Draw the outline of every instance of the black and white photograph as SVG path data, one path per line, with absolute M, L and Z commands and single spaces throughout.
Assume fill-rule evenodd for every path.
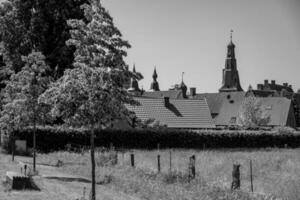
M 300 0 L 0 0 L 0 200 L 300 200 Z

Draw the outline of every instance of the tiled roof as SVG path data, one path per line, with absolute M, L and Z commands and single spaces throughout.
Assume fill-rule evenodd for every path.
M 281 85 L 275 84 L 268 84 L 268 86 L 270 89 L 271 90 L 275 90 L 279 92 L 280 92 L 284 89 L 289 92 L 293 93 L 294 92 L 292 88 Z
M 217 114 L 219 113 L 223 103 L 223 101 L 230 99 L 232 100 L 243 99 L 246 93 L 247 92 L 224 92 L 220 93 L 204 93 L 196 94 L 196 96 L 192 98 L 197 99 L 201 99 L 206 98 L 209 108 L 212 114 Z
M 127 105 L 127 108 L 135 112 L 137 117 L 143 120 L 153 118 L 161 123 L 166 125 L 170 128 L 184 128 L 188 129 L 209 128 L 214 128 L 215 126 L 212 121 L 209 109 L 205 99 L 199 99 L 195 100 L 187 99 L 169 99 L 170 104 L 167 108 L 164 102 L 164 98 L 144 98 L 137 97 L 135 98 L 140 104 L 139 106 L 135 106 Z
M 165 91 L 148 91 L 143 93 L 142 97 L 159 98 L 168 97 L 172 99 L 183 99 L 182 91 L 180 90 L 169 90 Z
M 274 126 L 284 126 L 289 124 L 289 115 L 291 107 L 291 100 L 288 99 L 284 97 L 269 97 L 265 98 L 257 98 L 260 100 L 262 107 L 267 113 L 270 117 L 270 121 L 267 125 Z M 219 114 L 215 119 L 214 121 L 216 125 L 229 125 L 232 123 L 232 119 L 238 119 L 239 112 L 241 107 L 244 100 L 244 98 L 242 99 L 238 98 L 233 101 L 224 101 L 220 110 Z

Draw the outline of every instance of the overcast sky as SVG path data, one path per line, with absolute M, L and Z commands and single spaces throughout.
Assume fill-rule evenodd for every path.
M 300 0 L 166 0 L 102 0 L 104 5 L 108 9 L 116 24 L 123 34 L 124 38 L 129 41 L 132 46 L 126 59 L 131 68 L 135 62 L 136 69 L 144 75 L 144 79 L 139 83 L 145 90 L 149 89 L 152 79 L 153 67 L 157 66 L 158 78 L 161 89 L 166 90 L 172 85 L 181 81 L 181 73 L 185 72 L 184 81 L 188 87 L 197 87 L 197 92 L 217 92 L 221 86 L 222 76 L 222 69 L 224 68 L 227 45 L 230 39 L 230 30 L 234 29 L 233 40 L 236 46 L 236 58 L 242 87 L 245 91 L 250 84 L 256 88 L 256 83 L 261 83 L 266 79 L 274 79 L 280 83 L 287 82 L 293 85 L 294 89 L 300 88 Z

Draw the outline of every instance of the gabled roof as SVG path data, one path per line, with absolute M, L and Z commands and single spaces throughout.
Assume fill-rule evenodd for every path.
M 180 90 L 169 90 L 165 91 L 147 91 L 142 94 L 142 97 L 159 98 L 168 97 L 172 99 L 183 99 L 182 91 Z
M 141 104 L 137 106 L 126 105 L 128 109 L 135 112 L 137 117 L 143 120 L 151 118 L 157 120 L 162 124 L 168 125 L 168 128 L 182 128 L 189 129 L 210 128 L 214 128 L 215 126 L 213 123 L 209 109 L 205 99 L 169 99 L 169 105 L 165 107 L 165 102 L 164 98 L 146 98 L 136 97 L 135 100 Z
M 284 97 L 269 97 L 265 98 L 257 98 L 260 100 L 262 107 L 267 113 L 270 117 L 270 121 L 267 125 L 274 126 L 285 126 L 289 124 L 289 115 L 291 107 L 291 100 L 288 99 Z M 236 122 L 232 122 L 238 119 L 239 112 L 241 108 L 243 102 L 245 98 L 242 99 L 238 98 L 233 101 L 224 101 L 221 107 L 219 114 L 215 119 L 214 121 L 216 125 L 229 125 Z
M 201 99 L 206 98 L 209 108 L 212 114 L 217 114 L 219 113 L 223 103 L 223 101 L 230 99 L 232 100 L 236 100 L 243 99 L 245 96 L 246 92 L 223 92 L 219 93 L 207 93 L 195 94 L 197 95 L 192 98 L 195 99 Z

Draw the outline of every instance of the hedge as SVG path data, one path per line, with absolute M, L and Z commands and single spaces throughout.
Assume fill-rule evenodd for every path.
M 101 146 L 108 147 L 112 144 L 117 148 L 123 148 L 130 149 L 134 148 L 139 149 L 156 149 L 159 143 L 161 148 L 193 148 L 197 149 L 208 148 L 254 148 L 277 147 L 285 147 L 286 145 L 289 147 L 295 148 L 300 146 L 300 132 L 261 131 L 242 131 L 238 130 L 232 131 L 228 131 L 206 130 L 195 132 L 184 130 L 178 130 L 164 129 L 160 130 L 154 129 L 134 129 L 130 130 L 97 130 L 95 133 L 95 145 L 99 147 Z M 37 128 L 37 149 L 42 152 L 47 152 L 65 149 L 67 144 L 71 144 L 73 146 L 81 147 L 83 146 L 88 147 L 90 143 L 90 139 L 88 130 L 80 129 L 64 129 L 51 127 L 43 128 Z M 32 147 L 33 130 L 30 128 L 20 131 L 15 131 L 14 134 L 16 139 L 26 140 L 29 147 Z

